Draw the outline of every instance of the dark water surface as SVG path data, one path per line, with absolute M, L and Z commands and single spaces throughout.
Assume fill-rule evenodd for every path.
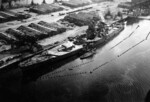
M 0 102 L 4 101 L 5 102 L 50 102 L 111 102 L 144 102 L 146 95 L 150 88 L 150 56 L 149 58 L 150 52 L 150 36 L 147 35 L 150 31 L 150 21 L 146 20 L 131 20 L 126 26 L 123 32 L 111 41 L 102 47 L 98 48 L 96 55 L 92 58 L 81 60 L 75 56 L 58 63 L 54 66 L 50 65 L 44 68 L 40 68 L 36 70 L 29 71 L 24 72 L 20 69 L 13 70 L 4 74 L 0 78 Z

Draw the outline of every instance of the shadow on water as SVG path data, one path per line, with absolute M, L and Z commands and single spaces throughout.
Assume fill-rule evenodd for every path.
M 32 102 L 36 102 L 34 94 L 34 88 L 35 88 L 33 83 L 37 80 L 36 79 L 43 75 L 47 73 L 49 73 L 62 66 L 78 58 L 78 56 L 73 56 L 70 58 L 68 58 L 58 63 L 53 64 L 48 67 L 47 65 L 34 69 L 23 71 L 19 68 L 16 68 L 12 70 L 10 70 L 4 73 L 0 74 L 0 102 Z M 59 102 L 63 100 L 60 100 L 60 99 L 67 100 L 71 97 L 71 93 L 68 92 L 63 86 L 57 85 L 52 84 L 50 94 L 52 99 L 48 99 L 50 100 L 54 100 L 56 102 L 58 101 Z M 61 97 L 63 98 L 58 99 L 57 97 Z M 65 100 L 64 102 L 66 102 Z M 69 100 L 68 102 L 70 102 Z
M 65 60 L 60 61 L 57 63 L 53 63 L 47 64 L 40 66 L 37 67 L 32 69 L 24 70 L 25 71 L 21 70 L 23 71 L 23 76 L 24 82 L 27 82 L 34 81 L 38 78 L 43 75 L 51 72 L 55 70 L 68 63 L 72 61 L 73 61 L 79 57 L 80 56 L 76 55 L 71 57 L 65 59 Z
M 43 98 L 39 98 L 39 101 L 37 102 L 42 102 L 44 100 L 46 102 L 80 102 L 76 100 L 78 99 L 77 98 L 78 96 L 76 92 L 75 93 L 73 87 L 69 86 L 66 88 L 67 87 L 59 83 L 52 83 L 54 84 L 49 84 L 49 87 L 45 89 L 48 90 L 46 93 L 42 94 L 39 95 Z M 83 102 L 82 100 L 81 102 Z
M 79 98 L 79 102 L 107 102 L 107 99 L 104 97 L 108 94 L 109 90 L 109 87 L 106 85 L 105 84 L 96 82 L 97 83 L 92 83 L 92 85 L 90 85 L 88 89 L 87 88 L 86 92 L 83 93 Z
M 149 90 L 145 98 L 145 102 L 150 102 L 150 90 Z
M 45 98 L 46 102 L 50 101 L 53 102 L 107 102 L 107 99 L 104 97 L 108 94 L 109 90 L 108 86 L 101 83 L 94 83 L 88 87 L 84 87 L 84 92 L 80 90 L 79 91 L 81 92 L 76 92 L 76 88 L 72 86 L 70 86 L 66 87 L 65 85 L 56 83 L 54 83 L 49 85 L 50 89 L 47 90 L 49 90 L 48 93 L 47 93 L 41 96 Z
M 0 102 L 11 102 L 9 101 L 14 102 L 20 102 L 22 96 L 20 95 L 23 93 L 20 93 L 21 89 L 22 79 L 22 73 L 20 69 L 16 68 L 16 69 L 8 71 L 2 74 L 0 74 Z

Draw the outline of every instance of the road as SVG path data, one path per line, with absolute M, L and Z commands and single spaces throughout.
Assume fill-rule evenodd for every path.
M 34 23 L 35 21 L 35 23 L 42 20 L 48 22 L 55 22 L 59 20 L 60 19 L 65 18 L 63 17 L 69 12 L 71 12 L 85 8 L 92 7 L 96 6 L 98 4 L 90 4 L 92 5 L 83 6 L 85 7 L 80 7 L 73 9 L 70 8 L 70 10 L 67 6 L 65 9 L 65 6 L 63 11 L 60 11 L 49 14 L 45 15 L 38 15 L 31 13 L 32 17 L 22 22 L 20 21 L 13 21 L 6 23 L 0 24 L 0 30 L 1 32 L 4 31 L 9 28 L 16 28 L 20 26 L 21 25 L 27 25 L 31 23 Z M 26 8 L 22 8 L 20 11 L 20 9 L 15 11 L 19 12 L 26 12 L 23 10 L 26 10 Z M 65 15 L 61 16 L 59 16 L 59 13 L 64 13 Z

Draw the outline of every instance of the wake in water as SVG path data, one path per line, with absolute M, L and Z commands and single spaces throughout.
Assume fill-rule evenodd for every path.
M 150 31 L 145 38 L 145 39 L 142 40 L 128 49 L 116 57 L 120 58 L 118 57 L 120 57 L 125 54 L 129 51 L 131 50 L 142 43 L 147 40 L 150 34 Z M 108 64 L 118 58 L 115 58 L 113 59 L 111 59 L 111 60 L 104 63 L 94 68 L 90 73 L 92 73 L 102 67 Z M 128 36 L 131 36 L 132 32 L 131 34 Z M 138 28 L 137 26 L 136 30 Z
M 119 57 L 123 55 L 135 47 L 147 40 L 150 34 L 150 32 L 149 32 L 146 37 L 146 38 L 142 40 L 128 49 L 121 54 L 117 56 Z
M 84 65 L 88 64 L 94 61 L 95 60 L 90 60 L 92 61 L 85 62 L 78 65 L 73 66 L 69 68 L 64 69 L 56 71 L 53 72 L 47 75 L 42 76 L 45 78 L 54 78 L 54 76 L 56 76 L 57 75 L 57 76 L 58 78 L 59 75 L 56 74 L 60 74 L 61 73 L 69 70 L 73 70 L 75 68 L 80 67 Z M 73 75 L 65 75 L 68 76 L 75 76 Z M 82 73 L 81 71 L 80 73 Z M 64 74 L 63 76 L 65 76 Z M 42 77 L 41 79 L 43 79 Z M 78 72 L 78 74 L 79 74 L 79 73 Z
M 92 62 L 94 62 L 94 60 L 92 60 L 78 65 L 73 66 L 69 68 L 64 69 L 57 71 L 54 72 L 48 75 L 41 77 L 42 80 L 46 80 L 52 78 L 53 79 L 58 78 L 69 77 L 79 75 L 86 74 L 89 72 L 84 71 L 86 72 L 80 72 L 71 74 L 61 75 L 56 75 L 58 74 L 68 70 L 73 70 L 75 68 L 79 67 L 79 68 L 84 65 L 88 64 Z M 150 32 L 146 35 L 145 39 L 142 40 L 128 49 L 119 55 L 115 58 L 105 62 L 98 66 L 92 69 L 94 70 L 90 71 L 90 75 L 91 74 L 95 71 L 102 67 L 104 67 L 104 66 L 109 64 L 111 62 L 115 60 L 125 54 L 129 51 L 131 50 L 145 41 L 149 39 L 148 38 L 150 34 Z M 133 32 L 127 37 L 129 37 L 135 32 Z M 137 29 L 139 26 L 136 27 L 136 28 Z
M 85 72 L 81 72 L 70 74 L 60 75 L 50 76 L 46 76 L 40 78 L 43 80 L 54 79 L 58 78 L 71 77 L 80 75 L 87 74 L 86 70 Z
M 134 31 L 128 36 L 118 43 L 109 49 L 111 50 L 126 40 L 131 37 L 132 33 L 133 35 L 138 28 L 140 26 L 138 25 Z

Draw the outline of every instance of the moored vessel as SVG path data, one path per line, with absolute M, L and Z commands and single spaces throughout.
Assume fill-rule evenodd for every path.
M 83 40 L 89 45 L 91 44 L 93 48 L 94 47 L 98 47 L 100 45 L 105 43 L 109 41 L 119 34 L 124 30 L 124 23 L 123 22 L 119 23 L 120 22 L 116 22 L 114 23 L 109 26 L 108 27 L 107 33 L 104 34 L 100 32 L 97 33 L 100 33 L 96 35 L 95 38 L 91 39 L 84 38 Z
M 80 59 L 85 59 L 93 57 L 96 53 L 96 50 L 95 52 L 96 49 L 93 49 L 93 50 L 86 53 L 81 56 Z
M 81 45 L 75 45 L 73 41 L 65 40 L 67 41 L 65 41 L 61 44 L 49 50 L 43 51 L 42 53 L 35 56 L 20 63 L 19 66 L 21 68 L 24 70 L 27 70 L 39 67 L 42 67 L 46 65 L 52 64 L 57 61 L 59 61 L 63 59 L 67 58 L 78 53 L 83 50 L 83 46 Z

